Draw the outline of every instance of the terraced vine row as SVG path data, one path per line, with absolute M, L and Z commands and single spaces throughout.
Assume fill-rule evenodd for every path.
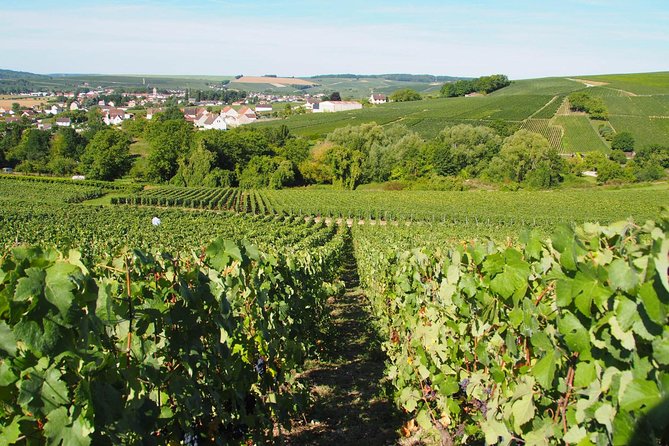
M 564 130 L 559 126 L 552 125 L 550 119 L 540 119 L 532 118 L 523 122 L 521 128 L 544 136 L 549 142 L 551 146 L 561 152 L 563 151 L 562 140 Z
M 620 190 L 586 190 L 521 192 L 479 191 L 454 192 L 392 191 L 350 191 L 309 189 L 249 191 L 233 189 L 181 188 L 156 188 L 123 198 L 112 199 L 112 203 L 150 206 L 224 210 L 262 214 L 295 215 L 366 222 L 372 220 L 404 222 L 421 221 L 479 227 L 512 226 L 538 227 L 549 229 L 561 223 L 590 221 L 611 222 L 626 217 L 632 217 L 640 221 L 656 216 L 663 204 L 669 201 L 669 189 L 651 190 L 632 189 Z
M 240 212 L 250 212 L 256 214 L 268 214 L 273 212 L 272 206 L 260 192 L 244 190 L 235 188 L 156 188 L 146 190 L 134 195 L 123 197 L 112 197 L 112 204 L 125 204 L 151 206 L 174 207 L 217 210 L 230 210 Z

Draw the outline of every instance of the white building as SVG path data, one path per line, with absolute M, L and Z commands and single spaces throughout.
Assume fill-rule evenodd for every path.
M 206 119 L 202 127 L 206 130 L 227 130 L 227 125 L 225 121 L 225 117 L 222 115 L 210 114 Z
M 255 108 L 255 112 L 257 113 L 262 112 L 270 112 L 274 109 L 273 108 L 271 104 L 257 104 Z
M 239 114 L 236 110 L 229 106 L 225 106 L 227 107 L 224 107 L 221 113 L 222 114 L 226 117 L 235 118 L 239 116 Z
M 356 101 L 322 101 L 318 106 L 318 108 L 314 108 L 313 112 L 335 112 L 348 111 L 353 110 L 362 109 L 362 104 Z
M 69 127 L 71 126 L 71 122 L 70 118 L 65 117 L 63 118 L 56 118 L 55 124 L 58 126 L 63 127 Z
M 387 103 L 387 99 L 386 95 L 382 94 L 374 94 L 374 93 L 370 95 L 369 102 L 372 104 L 376 104 L 376 105 L 380 104 Z

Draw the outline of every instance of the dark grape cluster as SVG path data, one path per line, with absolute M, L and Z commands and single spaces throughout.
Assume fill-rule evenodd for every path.
M 466 389 L 469 383 L 469 379 L 467 378 L 466 378 L 461 381 L 460 381 L 459 385 L 462 392 L 466 392 Z
M 255 371 L 257 372 L 260 377 L 263 377 L 266 371 L 266 363 L 264 358 L 260 357 L 257 361 L 254 367 Z
M 182 443 L 186 446 L 199 446 L 199 442 L 197 434 L 196 434 L 192 432 L 186 432 L 184 435 L 184 443 Z
M 472 406 L 476 409 L 480 410 L 480 411 L 484 417 L 487 415 L 487 410 L 488 410 L 487 406 L 487 402 L 474 398 L 472 401 Z
M 436 399 L 437 395 L 436 391 L 431 387 L 431 380 L 428 378 L 422 388 L 423 393 L 423 397 L 428 401 L 433 401 Z

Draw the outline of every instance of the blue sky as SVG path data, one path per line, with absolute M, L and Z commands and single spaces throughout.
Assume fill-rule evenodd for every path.
M 24 0 L 0 3 L 0 68 L 46 73 L 91 73 L 260 75 L 269 74 L 304 76 L 329 73 L 420 73 L 471 76 L 504 73 L 515 79 L 546 76 L 656 71 L 669 71 L 669 2 L 665 0 L 560 0 L 455 1 L 299 0 L 295 1 L 213 0 L 90 1 L 76 0 L 42 1 Z

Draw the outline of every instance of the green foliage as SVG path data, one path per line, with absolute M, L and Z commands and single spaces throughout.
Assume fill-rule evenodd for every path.
M 280 189 L 287 186 L 294 185 L 296 178 L 294 165 L 291 161 L 276 157 L 262 156 L 252 158 L 240 176 L 239 184 L 241 188 L 248 189 L 259 189 L 263 188 Z
M 30 128 L 24 131 L 17 146 L 10 150 L 6 158 L 19 163 L 19 167 L 23 163 L 23 170 L 41 172 L 46 171 L 45 166 L 48 161 L 50 138 L 50 132 Z
M 441 89 L 441 95 L 448 97 L 452 97 L 463 96 L 467 94 L 475 92 L 486 93 L 491 93 L 502 88 L 509 86 L 511 83 L 506 75 L 499 75 L 485 76 L 470 80 L 460 80 L 453 82 L 444 84 Z
M 397 102 L 402 102 L 417 101 L 422 99 L 421 94 L 412 89 L 408 88 L 404 89 L 398 90 L 392 93 L 389 97 L 390 101 Z
M 627 162 L 627 158 L 625 154 L 626 153 L 621 150 L 614 150 L 609 154 L 609 159 L 618 163 L 622 165 L 626 163 Z
M 287 140 L 276 149 L 277 154 L 282 157 L 293 162 L 293 163 L 297 165 L 303 162 L 309 158 L 310 150 L 312 146 L 307 140 L 300 138 L 292 138 Z M 284 126 L 279 128 L 285 128 Z
M 338 146 L 334 146 L 327 151 L 325 162 L 331 169 L 333 185 L 338 188 L 351 190 L 355 189 L 362 179 L 362 170 L 364 155 L 359 151 L 346 147 Z
M 493 158 L 487 171 L 487 175 L 496 180 L 504 180 L 516 182 L 526 182 L 531 186 L 545 188 L 557 185 L 561 180 L 566 166 L 556 150 L 550 146 L 547 140 L 541 135 L 524 130 L 520 130 L 513 135 L 505 139 L 498 155 Z
M 507 444 L 513 440 L 536 444 L 635 444 L 642 439 L 657 442 L 666 433 L 668 416 L 666 404 L 658 405 L 667 395 L 666 382 L 669 372 L 665 346 L 669 319 L 669 283 L 666 276 L 669 220 L 667 213 L 657 224 L 650 222 L 641 228 L 624 221 L 606 228 L 592 223 L 576 229 L 565 227 L 545 241 L 530 233 L 521 245 L 474 242 L 448 248 L 424 249 L 397 252 L 393 232 L 364 231 L 354 237 L 361 281 L 370 297 L 385 338 L 384 349 L 389 355 L 387 375 L 395 387 L 396 403 L 413 416 L 422 428 L 436 432 L 450 444 L 468 444 L 483 440 L 488 444 Z
M 610 142 L 613 138 L 615 136 L 615 132 L 612 127 L 608 124 L 601 124 L 599 127 L 599 134 L 606 140 Z
M 239 127 L 234 129 L 223 132 L 216 130 L 209 130 L 198 132 L 195 138 L 196 144 L 209 151 L 216 154 L 216 159 L 215 166 L 225 170 L 236 171 L 242 171 L 253 156 L 272 155 L 272 150 L 267 133 L 259 129 Z M 272 136 L 272 139 L 276 140 L 276 136 Z
M 222 183 L 223 175 L 221 169 L 214 168 L 215 155 L 207 150 L 199 147 L 192 151 L 187 157 L 179 161 L 179 167 L 176 174 L 170 181 L 170 183 L 177 186 L 194 187 L 208 187 L 229 186 L 230 184 L 226 182 Z
M 51 156 L 58 156 L 75 160 L 79 160 L 84 151 L 86 144 L 85 139 L 76 132 L 76 130 L 70 127 L 61 127 L 54 133 L 51 143 Z
M 225 438 L 230 430 L 242 432 L 237 443 L 249 438 L 261 443 L 269 442 L 276 422 L 286 423 L 301 400 L 301 388 L 294 376 L 313 343 L 313 336 L 325 312 L 323 306 L 340 258 L 345 235 L 330 232 L 330 238 L 311 252 L 261 254 L 255 246 L 220 239 L 212 243 L 201 257 L 181 259 L 166 253 L 156 255 L 135 251 L 92 268 L 84 266 L 75 250 L 65 259 L 56 251 L 37 248 L 15 248 L 0 260 L 0 351 L 0 384 L 4 397 L 0 424 L 5 442 L 12 443 L 27 435 L 35 442 L 54 444 L 161 444 L 180 441 L 189 433 L 203 441 L 211 436 Z
M 453 175 L 458 175 L 461 171 L 466 170 L 468 175 L 477 176 L 494 156 L 498 153 L 501 145 L 501 138 L 491 129 L 484 127 L 475 127 L 470 125 L 462 124 L 445 129 L 432 144 L 432 166 L 437 173 L 444 176 Z
M 585 112 L 589 114 L 592 119 L 601 120 L 606 120 L 608 117 L 608 110 L 601 97 L 593 96 L 586 92 L 575 92 L 568 96 L 569 103 L 571 110 Z
M 171 119 L 167 120 L 155 119 L 146 127 L 146 137 L 151 146 L 151 151 L 148 157 L 148 174 L 150 179 L 159 182 L 165 182 L 172 178 L 177 172 L 179 160 L 188 155 L 192 146 L 193 140 L 193 128 L 192 124 L 181 119 Z
M 634 150 L 635 140 L 631 133 L 624 131 L 616 134 L 613 138 L 611 142 L 611 148 L 614 150 L 620 150 L 624 152 L 631 152 Z
M 106 129 L 96 133 L 92 140 L 87 145 L 81 159 L 83 172 L 92 179 L 103 180 L 112 180 L 121 177 L 128 172 L 131 166 L 131 159 L 129 151 L 130 144 L 130 140 L 126 134 L 121 131 L 113 129 Z

